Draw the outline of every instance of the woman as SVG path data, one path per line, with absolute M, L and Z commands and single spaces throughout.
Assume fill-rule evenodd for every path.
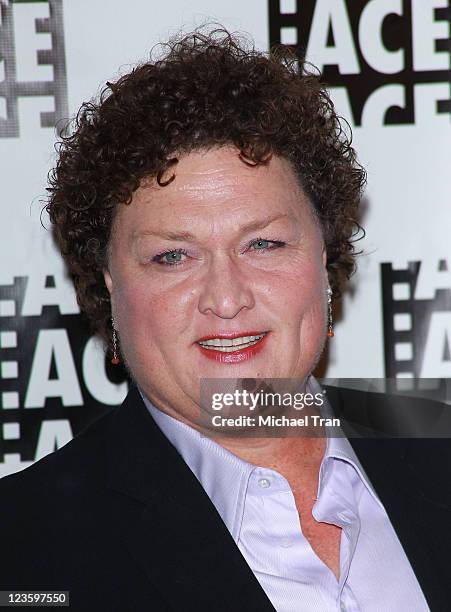
M 365 177 L 319 78 L 306 72 L 283 49 L 269 58 L 222 30 L 205 35 L 198 32 L 171 43 L 164 58 L 141 65 L 105 89 L 98 101 L 82 105 L 73 134 L 62 141 L 57 167 L 51 176 L 48 209 L 58 244 L 75 283 L 79 304 L 110 349 L 115 364 L 122 358 L 134 383 L 124 405 L 93 425 L 63 449 L 20 474 L 1 481 L 3 498 L 15 500 L 3 507 L 3 526 L 14 516 L 20 527 L 1 535 L 19 551 L 2 573 L 2 588 L 69 589 L 73 610 L 428 610 L 423 589 L 431 586 L 420 562 L 421 584 L 372 482 L 346 439 L 296 436 L 233 436 L 222 428 L 215 440 L 210 439 L 199 383 L 204 379 L 297 379 L 299 392 L 320 393 L 312 374 L 332 329 L 330 296 L 337 297 L 354 268 L 352 239 L 358 227 L 357 209 Z M 377 460 L 371 477 L 388 482 L 387 463 L 396 475 L 396 448 L 387 446 Z M 23 516 L 32 501 L 39 501 L 35 519 Z M 436 586 L 427 596 L 443 603 L 444 591 Z

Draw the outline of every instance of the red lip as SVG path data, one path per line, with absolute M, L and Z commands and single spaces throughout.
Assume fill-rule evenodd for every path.
M 262 351 L 266 343 L 269 333 L 266 333 L 262 339 L 255 344 L 245 348 L 229 352 L 223 352 L 213 349 L 207 349 L 199 345 L 197 345 L 204 356 L 218 363 L 231 364 L 237 364 L 242 363 L 250 359 Z M 202 341 L 214 338 L 234 338 L 242 336 L 259 335 L 263 332 L 245 332 L 245 334 L 216 335 L 207 337 L 201 339 Z
M 199 338 L 196 342 L 206 341 L 217 338 L 222 339 L 234 339 L 240 337 L 253 336 L 257 336 L 268 332 L 264 331 L 245 331 L 241 332 L 218 333 L 211 335 L 206 336 Z

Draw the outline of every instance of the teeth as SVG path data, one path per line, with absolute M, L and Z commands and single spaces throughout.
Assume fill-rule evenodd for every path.
M 236 338 L 232 340 L 232 346 L 237 346 L 241 344 L 245 344 L 252 341 L 260 339 L 260 337 L 256 336 L 249 336 L 245 337 L 242 337 Z
M 214 350 L 218 350 L 222 352 L 231 352 L 238 349 L 242 349 L 255 344 L 264 337 L 265 333 L 260 335 L 240 337 L 232 339 L 224 339 L 216 338 L 200 342 L 198 344 L 207 349 Z

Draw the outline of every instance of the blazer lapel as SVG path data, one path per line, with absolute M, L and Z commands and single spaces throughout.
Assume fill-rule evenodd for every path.
M 400 438 L 394 439 L 377 439 L 350 437 L 349 441 L 387 512 L 391 522 L 409 560 L 425 596 L 432 610 L 447 609 L 451 598 L 451 587 L 449 581 L 449 551 L 451 547 L 451 531 L 449 527 L 451 519 L 451 492 L 449 483 L 451 459 L 449 440 Z M 328 387 L 327 392 L 335 413 L 355 423 L 363 423 L 362 414 L 367 415 L 378 410 L 378 405 L 388 400 L 385 395 L 347 390 L 332 390 Z
M 184 609 L 193 605 L 199 610 L 229 611 L 235 609 L 264 612 L 274 609 L 232 538 L 216 509 L 198 481 L 181 457 L 159 429 L 144 405 L 136 387 L 132 387 L 125 401 L 115 414 L 110 435 L 108 487 L 115 492 L 112 510 L 114 523 L 119 536 L 125 543 L 130 553 L 144 570 L 149 579 L 175 609 Z

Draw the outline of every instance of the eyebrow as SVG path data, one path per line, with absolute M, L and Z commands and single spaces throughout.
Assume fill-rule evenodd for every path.
M 149 236 L 156 236 L 175 241 L 186 241 L 195 240 L 196 237 L 191 233 L 184 231 L 180 232 L 166 231 L 141 230 L 136 232 L 133 232 L 132 239 L 134 241 L 142 237 Z M 239 233 L 244 233 L 263 229 L 275 221 L 284 218 L 290 218 L 289 214 L 283 213 L 272 215 L 260 220 L 247 223 L 238 228 Z

